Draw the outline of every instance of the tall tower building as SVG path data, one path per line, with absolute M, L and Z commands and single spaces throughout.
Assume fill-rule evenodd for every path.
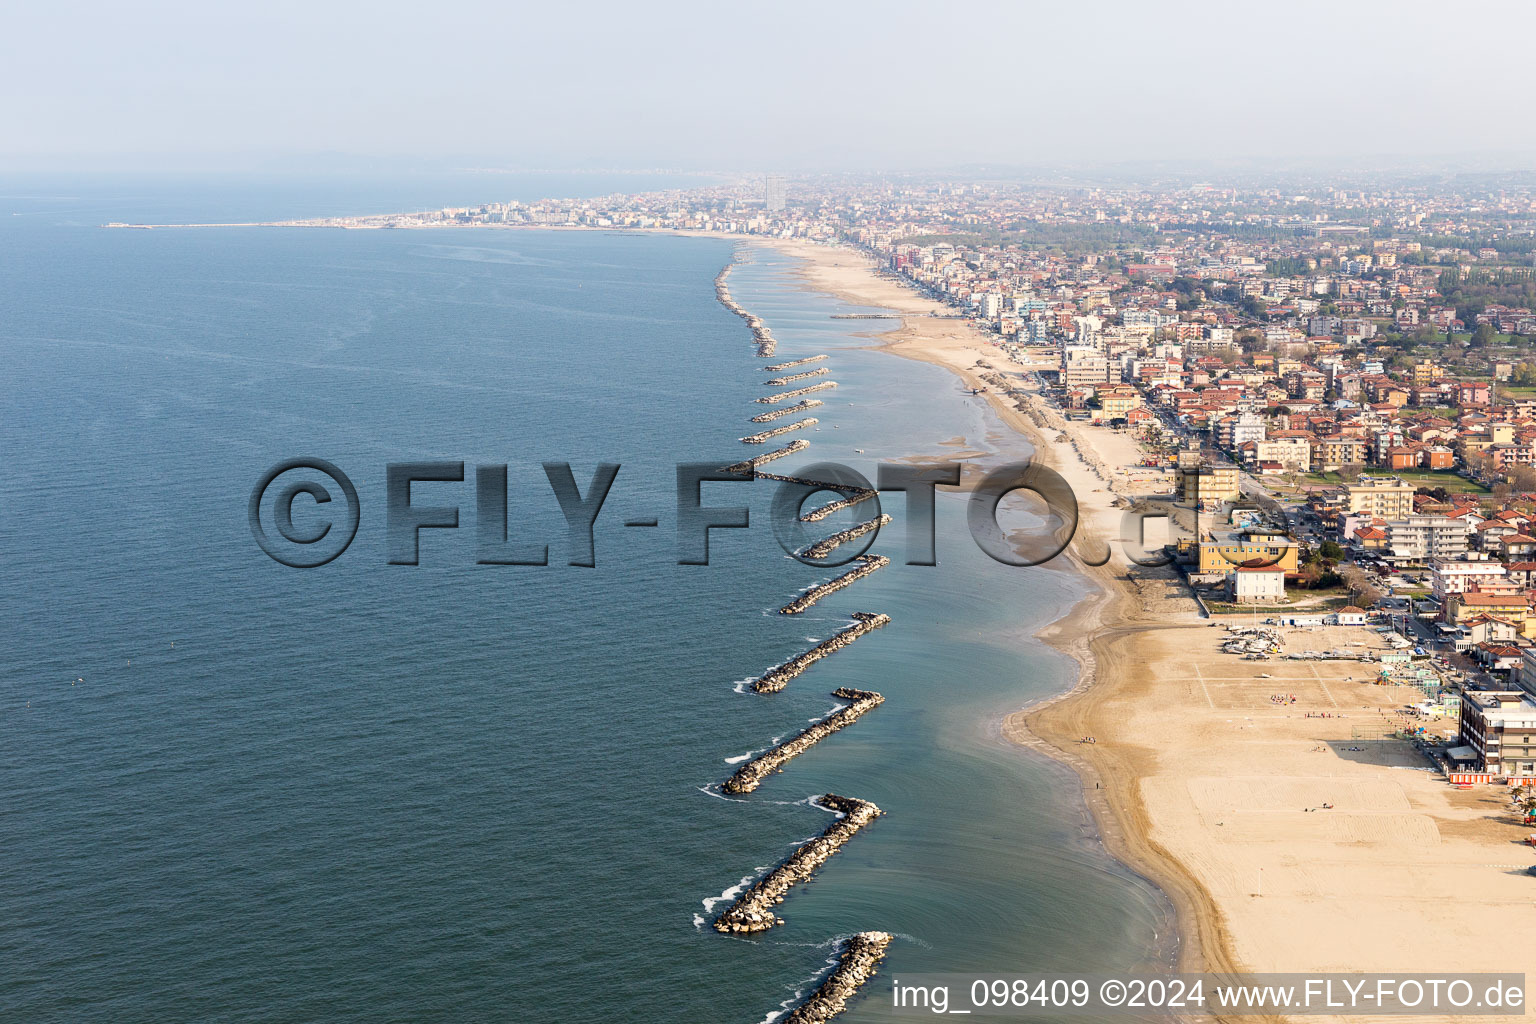
M 783 177 L 778 175 L 769 175 L 765 178 L 764 189 L 765 208 L 769 212 L 782 212 L 785 208 L 785 183 Z

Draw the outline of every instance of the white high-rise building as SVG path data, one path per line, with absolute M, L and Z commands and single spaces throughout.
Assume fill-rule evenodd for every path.
M 785 209 L 786 191 L 784 177 L 777 175 L 769 175 L 765 178 L 764 189 L 765 208 L 769 212 L 781 212 Z

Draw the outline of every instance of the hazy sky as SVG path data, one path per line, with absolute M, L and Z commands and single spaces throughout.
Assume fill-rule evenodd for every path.
M 1285 156 L 1352 159 L 1385 154 L 1536 153 L 1529 41 L 1536 36 L 1536 2 L 1289 1 L 1285 2 L 856 3 L 839 0 L 690 3 L 301 2 L 44 2 L 6 4 L 0 29 L 0 168 L 232 167 L 288 159 L 297 167 L 330 154 L 490 166 L 757 169 L 922 169 L 966 164 Z

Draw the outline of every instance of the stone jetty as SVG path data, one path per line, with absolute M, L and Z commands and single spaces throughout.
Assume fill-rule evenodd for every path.
M 816 559 L 825 557 L 842 544 L 855 539 L 889 524 L 893 520 L 889 514 L 882 513 L 879 517 L 872 519 L 840 532 L 807 547 L 799 553 L 805 557 Z
M 852 507 L 877 496 L 878 492 L 872 489 L 858 488 L 845 497 L 811 510 L 799 516 L 799 522 L 813 522 L 821 520 L 843 509 Z
M 790 424 L 755 434 L 743 437 L 739 439 L 742 443 L 751 444 L 761 444 L 774 437 L 819 423 L 815 417 L 809 417 Z
M 883 613 L 856 612 L 851 617 L 856 621 L 825 641 L 785 662 L 769 669 L 752 683 L 752 689 L 758 693 L 776 692 L 784 689 L 788 682 L 803 672 L 814 663 L 852 643 L 860 637 L 891 622 L 890 616 Z
M 736 264 L 741 261 L 739 255 L 733 261 L 725 266 L 716 277 L 715 284 L 717 300 L 730 311 L 744 319 L 750 328 L 757 346 L 757 355 L 761 357 L 771 356 L 776 346 L 776 342 L 771 333 L 762 320 L 736 303 L 729 290 L 727 282 L 730 274 Z
M 854 935 L 845 943 L 837 966 L 812 996 L 798 1007 L 785 1019 L 784 1024 L 822 1024 L 844 1011 L 850 1000 L 866 982 L 874 976 L 893 938 L 891 934 L 878 931 L 868 931 Z
M 818 799 L 819 805 L 837 813 L 839 818 L 820 835 L 801 844 L 789 857 L 745 891 L 712 925 L 723 934 L 750 935 L 785 923 L 775 912 L 793 886 L 808 879 L 857 832 L 883 813 L 873 802 L 828 793 Z M 846 702 L 783 742 L 739 765 L 721 787 L 726 794 L 748 795 L 791 760 L 885 702 L 881 693 L 841 686 L 832 695 Z M 874 976 L 893 937 L 888 933 L 868 930 L 845 940 L 836 966 L 814 993 L 786 1017 L 787 1024 L 824 1024 L 843 1012 L 860 989 Z M 753 424 L 766 424 L 825 404 L 809 394 L 838 387 L 825 366 L 796 370 L 829 359 L 824 353 L 769 366 L 765 388 L 782 388 L 821 377 L 819 382 L 755 399 L 758 404 L 778 406 L 750 418 Z M 803 438 L 724 468 L 726 472 L 745 473 L 837 494 L 837 499 L 799 516 L 801 522 L 814 522 L 878 496 L 874 489 L 756 471 L 761 465 L 807 448 L 810 442 Z M 757 694 L 777 692 L 817 661 L 890 622 L 889 614 L 861 612 L 852 614 L 853 622 L 808 650 L 767 670 L 751 684 Z M 866 554 L 853 559 L 852 567 L 833 579 L 805 590 L 778 611 L 784 615 L 800 614 L 826 596 L 890 564 L 888 557 Z M 716 277 L 715 284 L 718 301 L 749 324 L 760 358 L 772 355 L 777 344 L 765 323 L 734 300 L 727 283 L 734 266 L 747 258 L 740 248 Z M 893 521 L 883 514 L 807 547 L 804 552 L 818 559 L 839 546 Z M 739 438 L 743 444 L 758 445 L 819 423 L 815 417 L 806 417 Z
M 855 567 L 830 581 L 811 587 L 788 604 L 779 609 L 779 614 L 792 615 L 801 613 L 829 594 L 848 586 L 854 582 L 890 564 L 890 559 L 882 555 L 868 554 L 855 559 Z
M 803 439 L 796 439 L 786 446 L 725 467 L 722 472 L 737 473 L 744 473 L 753 469 L 757 466 L 794 453 L 809 446 L 809 442 Z
M 769 422 L 776 419 L 823 405 L 823 401 L 815 399 L 808 399 L 794 405 L 769 411 L 752 417 L 751 422 L 758 423 Z
M 860 830 L 883 813 L 873 802 L 828 793 L 817 800 L 821 806 L 839 812 L 840 816 L 823 834 L 804 843 L 779 866 L 743 893 L 737 901 L 714 922 L 714 928 L 723 933 L 745 934 L 766 930 L 783 923 L 772 908 L 783 902 L 785 895 L 793 885 L 806 880 Z
M 813 356 L 773 365 L 766 367 L 766 372 L 776 372 L 811 363 L 822 361 L 829 357 L 825 354 L 819 354 Z
M 782 765 L 807 750 L 826 737 L 856 722 L 861 716 L 879 706 L 885 699 L 878 692 L 842 687 L 832 692 L 833 696 L 853 702 L 841 707 L 788 740 L 745 763 L 723 785 L 723 791 L 733 794 L 746 794 L 754 791 L 766 777 L 781 770 Z
M 824 366 L 816 369 L 796 374 L 765 380 L 765 386 L 784 386 L 795 381 L 829 374 L 830 370 Z
M 827 381 L 806 387 L 759 398 L 754 401 L 760 404 L 774 404 L 792 398 L 798 397 L 822 390 L 835 388 L 839 385 L 834 381 Z
M 799 484 L 821 490 L 828 490 L 846 494 L 850 494 L 864 489 L 851 485 L 846 485 L 825 481 L 821 481 L 799 476 L 770 473 L 765 473 L 758 474 L 759 478 L 780 482 Z

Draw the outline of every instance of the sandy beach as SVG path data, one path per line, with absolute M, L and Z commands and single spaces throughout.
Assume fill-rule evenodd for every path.
M 1360 662 L 1251 662 L 1220 652 L 1221 620 L 1202 619 L 1172 570 L 1132 567 L 1114 543 L 1109 564 L 1094 568 L 1077 556 L 1119 536 L 1124 507 L 1146 494 L 1145 479 L 1104 467 L 1136 464 L 1136 444 L 1124 433 L 1067 423 L 1039 402 L 1022 411 L 994 388 L 983 396 L 1007 425 L 1026 437 L 1077 493 L 1082 525 L 1067 557 L 1096 584 L 1094 592 L 1040 635 L 1083 667 L 1071 692 L 1011 715 L 999 728 L 1013 742 L 1045 751 L 1076 768 L 1106 847 L 1165 891 L 1179 915 L 1182 970 L 1259 972 L 1522 971 L 1536 978 L 1531 913 L 1536 884 L 1524 871 L 1531 859 L 1502 787 L 1455 791 L 1406 742 L 1378 738 L 1394 726 L 1393 708 L 1418 698 L 1417 691 L 1374 684 L 1374 666 Z M 768 244 L 806 261 L 799 273 L 807 286 L 853 303 L 896 310 L 902 325 L 872 342 L 895 355 L 945 366 L 971 387 L 986 387 L 979 362 L 1004 371 L 1021 369 L 968 321 L 936 316 L 948 309 L 876 270 L 867 256 L 851 248 L 777 241 Z M 1382 647 L 1379 635 L 1360 627 L 1314 627 L 1327 636 L 1288 636 L 1287 650 L 1322 649 L 1357 643 L 1363 652 Z

